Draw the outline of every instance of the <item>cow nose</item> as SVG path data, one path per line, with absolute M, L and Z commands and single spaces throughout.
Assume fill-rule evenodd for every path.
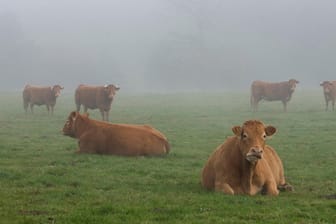
M 262 148 L 258 147 L 253 147 L 251 150 L 252 153 L 256 153 L 260 154 L 264 152 L 263 151 Z

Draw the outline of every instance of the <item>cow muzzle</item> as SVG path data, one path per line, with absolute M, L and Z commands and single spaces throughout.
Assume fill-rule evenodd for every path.
M 253 163 L 260 159 L 262 159 L 263 153 L 263 149 L 258 147 L 255 147 L 251 148 L 249 152 L 246 154 L 246 158 L 249 162 Z

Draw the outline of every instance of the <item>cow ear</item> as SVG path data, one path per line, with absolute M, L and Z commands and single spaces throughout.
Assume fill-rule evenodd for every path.
M 267 136 L 271 136 L 276 132 L 276 128 L 272 126 L 267 126 L 265 129 L 266 134 Z
M 70 116 L 72 120 L 75 120 L 77 116 L 77 113 L 79 112 L 74 111 L 70 113 Z
M 299 84 L 299 82 L 300 81 L 296 80 L 296 83 Z
M 236 126 L 232 127 L 232 129 L 233 133 L 237 136 L 240 136 L 242 131 L 242 128 L 239 126 Z

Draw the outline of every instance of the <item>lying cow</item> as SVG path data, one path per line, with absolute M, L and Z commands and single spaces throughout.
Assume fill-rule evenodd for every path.
M 110 85 L 101 86 L 97 86 L 79 85 L 75 92 L 75 101 L 78 113 L 82 104 L 84 107 L 84 112 L 86 113 L 88 109 L 94 109 L 98 108 L 100 110 L 102 117 L 103 120 L 108 121 L 109 119 L 109 113 L 113 99 L 116 93 L 120 88 L 114 85 L 110 84 Z
M 27 85 L 24 87 L 23 94 L 23 103 L 25 112 L 27 113 L 27 109 L 30 105 L 30 109 L 33 114 L 33 109 L 34 105 L 46 105 L 49 114 L 51 108 L 51 114 L 53 114 L 55 103 L 56 105 L 56 98 L 62 93 L 60 93 L 62 89 L 65 89 L 59 85 L 49 86 L 35 86 Z
M 287 104 L 290 100 L 294 91 L 295 91 L 296 85 L 300 82 L 294 79 L 291 79 L 288 81 L 276 83 L 272 83 L 261 81 L 254 81 L 251 86 L 251 94 L 250 101 L 253 112 L 258 110 L 258 105 L 259 101 L 263 100 L 270 101 L 282 101 L 284 108 L 285 113 L 287 110 Z
M 293 187 L 285 182 L 283 165 L 279 157 L 273 148 L 265 144 L 265 140 L 267 136 L 271 136 L 276 132 L 276 128 L 272 126 L 265 126 L 261 121 L 255 120 L 245 121 L 242 127 L 238 126 L 233 127 L 232 130 L 235 136 L 229 137 L 224 143 L 220 145 L 210 157 L 204 167 L 202 173 L 202 186 L 207 189 L 222 192 L 226 194 L 241 194 L 254 195 L 260 192 L 269 195 L 278 195 L 280 190 L 286 190 L 291 191 Z
M 79 139 L 79 148 L 76 152 L 85 153 L 110 154 L 125 156 L 150 156 L 163 155 L 169 153 L 170 148 L 166 137 L 159 131 L 148 125 L 113 124 L 105 122 L 90 119 L 86 113 L 82 115 L 75 111 L 71 112 L 63 128 L 63 134 L 74 138 Z
M 324 81 L 320 83 L 320 87 L 321 86 L 323 87 L 323 91 L 325 99 L 326 106 L 325 110 L 327 111 L 328 109 L 328 105 L 330 100 L 332 104 L 332 109 L 334 112 L 334 108 L 336 96 L 336 81 Z

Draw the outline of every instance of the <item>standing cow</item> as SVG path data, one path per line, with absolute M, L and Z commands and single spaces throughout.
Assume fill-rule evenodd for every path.
M 324 81 L 320 83 L 320 87 L 321 86 L 323 87 L 323 91 L 325 99 L 326 106 L 325 110 L 327 111 L 328 109 L 328 105 L 330 100 L 332 104 L 332 109 L 334 112 L 334 108 L 336 96 L 336 81 Z
M 59 85 L 49 86 L 35 86 L 27 85 L 24 87 L 23 94 L 23 103 L 25 112 L 27 113 L 27 109 L 29 105 L 32 113 L 33 113 L 33 106 L 36 105 L 40 106 L 41 105 L 46 105 L 49 114 L 51 108 L 51 114 L 53 114 L 55 103 L 56 105 L 56 98 L 61 95 L 60 94 L 61 90 L 65 89 Z
M 78 113 L 80 110 L 80 106 L 83 105 L 84 107 L 84 112 L 87 112 L 88 109 L 94 109 L 98 108 L 101 112 L 102 118 L 105 122 L 109 120 L 109 113 L 113 99 L 116 93 L 120 88 L 112 84 L 108 84 L 110 85 L 100 86 L 79 85 L 75 92 L 75 101 L 77 108 Z
M 293 190 L 292 186 L 286 183 L 284 175 L 283 165 L 275 150 L 271 147 L 265 144 L 266 136 L 271 136 L 276 132 L 276 128 L 272 126 L 265 126 L 260 120 L 250 120 L 245 122 L 242 126 L 235 126 L 231 129 L 235 135 L 226 139 L 226 141 L 218 147 L 208 160 L 203 169 L 202 176 L 202 186 L 207 189 L 222 192 L 226 194 L 241 194 L 254 195 L 260 192 L 264 194 L 277 196 L 280 190 Z
M 261 81 L 254 81 L 251 86 L 251 96 L 250 101 L 253 112 L 258 110 L 258 105 L 259 101 L 263 100 L 270 101 L 282 101 L 284 108 L 285 113 L 287 110 L 287 104 L 290 100 L 294 91 L 295 91 L 296 85 L 300 82 L 294 79 L 290 79 L 289 81 L 280 82 L 276 83 L 273 83 Z

